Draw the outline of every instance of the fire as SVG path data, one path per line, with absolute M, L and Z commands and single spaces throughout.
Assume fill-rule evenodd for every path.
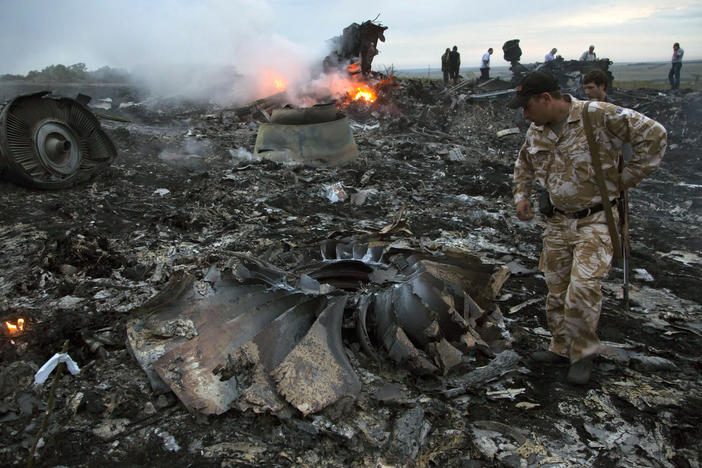
M 364 85 L 356 87 L 355 91 L 351 91 L 350 93 L 353 97 L 351 98 L 354 100 L 363 100 L 367 102 L 375 102 L 377 95 L 376 97 L 375 91 L 370 88 Z
M 13 324 L 7 321 L 5 323 L 10 335 L 15 335 L 21 333 L 24 329 L 24 319 L 20 318 L 18 318 L 16 324 Z
M 271 68 L 260 70 L 260 76 L 257 76 L 256 83 L 256 95 L 261 98 L 263 98 L 286 91 L 290 85 L 290 81 L 281 73 Z

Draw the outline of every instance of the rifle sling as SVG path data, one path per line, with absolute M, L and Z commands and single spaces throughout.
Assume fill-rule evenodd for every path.
M 622 258 L 622 250 L 612 210 L 611 204 L 606 202 L 610 200 L 604 178 L 599 150 L 599 146 L 595 138 L 591 121 L 588 109 L 590 102 L 586 102 L 583 111 L 583 122 L 589 148 L 598 186 L 602 200 L 602 203 L 606 217 L 613 248 L 613 253 L 616 258 Z

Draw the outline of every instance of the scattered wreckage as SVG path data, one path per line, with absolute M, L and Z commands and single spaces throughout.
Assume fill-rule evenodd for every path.
M 492 302 L 509 274 L 507 267 L 482 263 L 477 257 L 465 254 L 431 255 L 402 246 L 378 242 L 328 241 L 293 274 L 250 258 L 237 258 L 228 274 L 212 270 L 208 275 L 213 289 L 203 296 L 191 287 L 192 279 L 184 276 L 143 307 L 142 316 L 128 324 L 128 346 L 158 392 L 172 390 L 189 410 L 218 415 L 232 408 L 289 415 L 292 406 L 305 415 L 357 398 L 361 384 L 348 361 L 342 340 L 342 323 L 351 321 L 363 351 L 378 360 L 380 348 L 393 360 L 417 374 L 445 374 L 463 362 L 463 356 L 477 349 L 489 354 L 503 347 L 505 328 L 499 308 Z
M 56 194 L 32 191 L 19 198 L 11 185 L 3 193 L 2 253 L 5 266 L 0 282 L 7 336 L 1 343 L 0 406 L 2 464 L 22 464 L 42 413 L 48 389 L 31 385 L 36 370 L 70 337 L 70 354 L 82 368 L 78 378 L 60 377 L 54 410 L 36 456 L 47 466 L 111 463 L 215 465 L 378 466 L 699 466 L 699 347 L 700 343 L 698 226 L 699 222 L 699 158 L 689 157 L 700 141 L 700 94 L 664 95 L 655 89 L 615 93 L 615 100 L 659 119 L 670 129 L 670 150 L 661 168 L 637 190 L 634 211 L 638 276 L 632 311 L 619 310 L 618 282 L 606 281 L 602 322 L 604 352 L 589 388 L 563 386 L 561 370 L 537 368 L 526 356 L 549 342 L 542 310 L 546 292 L 537 270 L 540 233 L 536 225 L 515 222 L 511 194 L 511 163 L 524 135 L 499 95 L 488 101 L 442 93 L 439 84 L 403 79 L 391 102 L 400 113 L 383 113 L 383 103 L 354 103 L 346 112 L 360 156 L 336 167 L 280 164 L 272 160 L 232 159 L 230 147 L 251 150 L 267 117 L 259 110 L 199 109 L 131 107 L 133 125 L 105 125 L 125 157 L 89 187 Z M 184 168 L 156 155 L 187 148 L 197 141 L 206 170 Z M 452 267 L 469 259 L 452 249 L 473 250 L 489 261 L 479 277 Z M 408 211 L 378 237 L 343 240 L 348 233 L 377 233 L 405 202 Z M 341 202 L 325 197 L 331 183 L 353 194 Z M 317 117 L 300 124 L 299 115 L 318 110 L 295 109 L 293 125 L 313 125 Z M 500 289 L 500 270 L 505 263 L 512 273 Z M 654 235 L 664 223 L 670 236 Z
M 48 91 L 19 96 L 7 102 L 0 112 L 0 173 L 6 179 L 25 186 L 42 189 L 54 189 L 67 188 L 87 181 L 98 171 L 110 164 L 116 155 L 116 149 L 111 140 L 101 128 L 99 121 L 84 105 L 73 99 L 51 95 Z

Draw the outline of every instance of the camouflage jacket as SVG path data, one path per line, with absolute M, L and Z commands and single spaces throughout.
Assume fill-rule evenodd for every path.
M 514 186 L 513 191 L 515 204 L 523 200 L 528 200 L 534 179 L 547 189 L 556 208 L 568 212 L 574 212 L 602 203 L 581 114 L 586 102 L 571 97 L 570 111 L 560 137 L 556 135 L 549 125 L 539 126 L 532 123 L 526 134 L 526 140 L 519 153 L 514 168 Z M 589 107 L 595 137 L 599 144 L 604 177 L 610 199 L 617 198 L 621 190 L 635 186 L 658 167 L 666 147 L 666 130 L 661 124 L 635 111 L 604 102 L 592 101 Z M 620 175 L 618 170 L 622 147 L 625 143 L 631 143 L 633 154 Z

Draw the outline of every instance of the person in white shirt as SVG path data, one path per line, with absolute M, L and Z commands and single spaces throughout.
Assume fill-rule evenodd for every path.
M 673 46 L 673 53 L 671 61 L 671 68 L 668 76 L 671 87 L 671 90 L 675 90 L 679 89 L 680 81 L 680 72 L 682 65 L 682 60 L 684 52 L 677 41 Z
M 481 63 L 480 67 L 481 75 L 480 81 L 485 81 L 489 79 L 490 61 L 490 57 L 493 53 L 493 49 L 489 48 L 486 53 L 482 57 Z
M 547 63 L 551 61 L 555 60 L 555 55 L 557 51 L 557 49 L 556 48 L 552 48 L 550 52 L 545 55 L 545 59 L 544 62 Z
M 595 45 L 590 45 L 588 51 L 583 52 L 583 53 L 580 57 L 581 62 L 582 61 L 595 61 L 597 60 L 596 55 L 594 52 Z

